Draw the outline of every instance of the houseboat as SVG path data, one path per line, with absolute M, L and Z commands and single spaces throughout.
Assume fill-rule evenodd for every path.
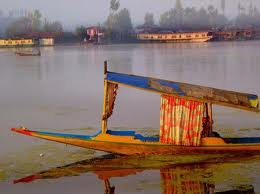
M 30 47 L 34 45 L 34 43 L 33 39 L 0 39 L 0 47 Z
M 165 33 L 139 33 L 137 34 L 137 38 L 139 41 L 148 42 L 205 42 L 210 41 L 213 37 L 213 33 L 211 32 L 206 31 L 204 32 L 185 32 L 169 33 L 171 32 Z
M 203 154 L 226 154 L 245 153 L 260 154 L 260 137 L 226 138 L 222 138 L 213 131 L 213 104 L 255 112 L 259 112 L 259 99 L 257 95 L 213 88 L 196 85 L 140 76 L 107 71 L 107 64 L 105 61 L 104 68 L 104 87 L 103 110 L 101 121 L 101 130 L 94 135 L 90 136 L 86 135 L 70 134 L 30 130 L 24 127 L 10 129 L 13 131 L 21 134 L 35 137 L 86 148 L 108 152 L 127 155 L 133 155 L 137 154 L 144 155 L 160 155 Z M 118 89 L 120 85 L 158 94 L 160 98 L 160 119 L 159 117 L 160 126 L 157 136 L 145 136 L 132 130 L 112 130 L 108 129 L 108 119 L 112 116 Z
M 243 40 L 251 40 L 255 38 L 254 31 L 250 30 L 228 30 L 224 31 L 220 31 L 214 32 L 214 36 L 213 40 L 220 41 L 226 41 Z

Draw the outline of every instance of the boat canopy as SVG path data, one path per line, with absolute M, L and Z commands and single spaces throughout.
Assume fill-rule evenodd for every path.
M 259 112 L 259 99 L 257 95 L 253 94 L 244 93 L 225 90 L 202 86 L 184 83 L 170 81 L 166 80 L 147 77 L 126 74 L 114 72 L 110 72 L 105 70 L 105 80 L 110 83 L 118 84 L 136 88 L 165 95 L 169 95 L 189 100 L 214 104 L 230 107 L 242 109 L 257 112 Z

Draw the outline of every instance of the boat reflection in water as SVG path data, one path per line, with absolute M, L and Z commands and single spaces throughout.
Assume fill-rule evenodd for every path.
M 225 188 L 225 190 L 217 191 L 217 184 L 221 184 L 213 179 L 212 178 L 214 173 L 218 173 L 222 170 L 227 170 L 224 168 L 229 168 L 239 161 L 243 160 L 243 156 L 237 156 L 226 158 L 211 158 L 195 163 L 176 163 L 172 160 L 168 160 L 164 157 L 162 160 L 158 158 L 147 158 L 136 156 L 131 156 L 105 155 L 105 156 L 88 160 L 86 160 L 55 168 L 28 176 L 20 179 L 14 180 L 14 184 L 21 183 L 29 183 L 41 179 L 55 179 L 64 177 L 77 176 L 83 173 L 93 172 L 100 179 L 104 181 L 104 194 L 116 194 L 116 184 L 115 186 L 110 183 L 110 178 L 121 177 L 126 177 L 130 175 L 141 174 L 148 170 L 158 170 L 160 174 L 162 191 L 163 194 L 189 194 L 193 193 L 200 194 L 221 194 L 235 193 L 244 194 L 251 194 L 255 193 L 253 185 L 248 184 L 238 185 L 230 189 Z M 220 180 L 225 181 L 225 177 L 218 177 Z M 248 159 L 249 155 L 244 158 Z M 230 178 L 231 174 L 230 173 L 228 178 Z

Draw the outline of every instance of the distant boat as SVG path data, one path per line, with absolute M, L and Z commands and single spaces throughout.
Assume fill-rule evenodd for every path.
M 21 56 L 41 56 L 41 54 L 40 50 L 36 50 L 38 51 L 16 51 L 15 54 Z
M 138 33 L 137 35 L 137 39 L 141 41 L 148 42 L 206 42 L 212 39 L 213 37 L 213 33 L 208 31 L 204 31 L 206 32 L 179 32 L 173 33 L 175 32 L 156 33 Z
M 213 40 L 218 41 L 225 41 L 242 40 L 251 40 L 255 38 L 255 33 L 257 32 L 252 30 L 248 30 L 242 29 L 244 30 L 230 30 L 220 31 L 214 32 L 214 36 Z

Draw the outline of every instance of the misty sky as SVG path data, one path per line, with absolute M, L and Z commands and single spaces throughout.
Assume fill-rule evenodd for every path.
M 19 9 L 40 9 L 44 16 L 51 20 L 58 20 L 62 22 L 64 26 L 70 27 L 81 24 L 90 25 L 104 22 L 108 14 L 109 4 L 110 0 L 43 0 L 0 0 L 0 9 L 4 10 Z M 154 12 L 156 21 L 158 21 L 160 14 L 167 10 L 175 5 L 175 0 L 120 0 L 121 4 L 121 8 L 125 7 L 129 9 L 133 20 L 133 24 L 139 24 L 143 22 L 144 14 L 147 12 Z M 250 1 L 252 1 L 259 9 L 260 5 L 260 0 L 230 0 L 226 0 L 226 12 L 228 16 L 234 16 L 237 12 L 237 5 L 239 1 L 244 4 L 246 9 L 247 9 Z M 203 6 L 206 8 L 210 3 L 220 9 L 220 0 L 182 0 L 184 7 L 189 6 L 189 7 L 193 6 L 198 7 Z

